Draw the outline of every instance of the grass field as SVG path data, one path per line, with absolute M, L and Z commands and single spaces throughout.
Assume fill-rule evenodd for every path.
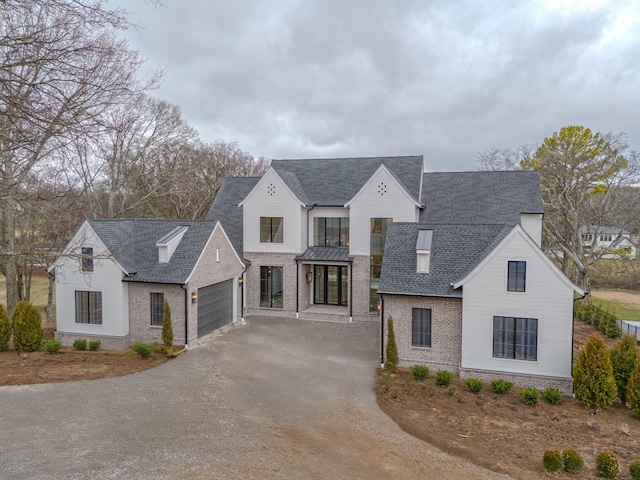
M 32 277 L 31 298 L 31 303 L 37 307 L 44 319 L 44 308 L 47 302 L 48 286 L 48 279 L 45 277 Z M 0 276 L 0 303 L 6 306 L 6 288 L 4 276 Z M 54 306 L 55 304 L 55 292 L 54 294 Z
M 596 305 L 612 310 L 619 319 L 640 321 L 640 292 L 626 291 L 594 290 L 592 293 L 592 302 Z

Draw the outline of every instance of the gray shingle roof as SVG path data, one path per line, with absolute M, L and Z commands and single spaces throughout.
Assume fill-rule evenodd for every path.
M 490 172 L 481 171 L 479 172 L 456 172 L 426 173 L 424 178 L 422 202 L 425 207 L 420 216 L 420 222 L 436 223 L 485 224 L 505 223 L 514 225 L 520 221 L 520 213 L 545 213 L 541 195 L 538 172 L 532 171 L 518 171 Z
M 105 244 L 116 260 L 132 275 L 124 278 L 123 281 L 140 282 L 184 284 L 193 269 L 209 238 L 215 226 L 215 222 L 155 219 L 95 219 L 88 222 Z M 187 230 L 169 261 L 165 263 L 159 263 L 156 242 L 178 226 L 189 226 Z
M 389 227 L 387 234 L 379 288 L 379 293 L 386 293 L 431 296 L 462 297 L 460 289 L 454 290 L 451 284 L 461 279 L 480 263 L 512 229 L 512 225 L 496 224 L 477 224 L 473 225 L 451 224 L 392 223 Z M 430 258 L 430 266 L 429 273 L 417 273 L 416 241 L 420 229 L 433 230 Z
M 219 221 L 223 227 L 238 255 L 242 256 L 243 248 L 243 208 L 237 206 L 246 196 L 250 192 L 260 179 L 260 177 L 227 177 L 224 181 L 207 215 L 206 219 L 214 222 Z
M 271 165 L 280 175 L 294 193 L 301 192 L 299 198 L 308 205 L 331 206 L 341 206 L 347 203 L 362 187 L 379 167 L 384 164 L 415 200 L 419 201 L 421 176 L 423 172 L 423 156 L 401 156 L 399 157 L 385 157 L 314 159 L 273 160 Z M 282 172 L 288 172 L 296 176 L 292 177 Z

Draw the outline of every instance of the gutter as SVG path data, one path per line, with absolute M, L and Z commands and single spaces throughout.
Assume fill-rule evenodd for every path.
M 381 315 L 380 320 L 381 318 L 381 347 L 380 354 L 381 362 L 380 364 L 381 368 L 384 368 L 384 296 L 380 294 L 380 309 Z
M 572 345 L 570 361 L 570 372 L 573 372 L 573 349 L 575 333 L 575 317 L 574 313 L 573 308 L 572 309 Z M 589 292 L 585 291 L 585 292 L 581 297 L 577 298 L 573 300 L 572 308 L 575 303 L 575 302 L 580 301 L 585 299 L 589 293 Z M 572 390 L 573 388 L 573 382 L 572 384 Z
M 245 323 L 244 312 L 244 298 L 245 278 L 245 274 L 248 267 L 249 266 L 245 265 L 240 277 L 241 281 L 241 323 Z
M 184 291 L 184 308 L 185 328 L 185 348 L 188 349 L 188 291 L 187 284 L 182 284 L 181 287 Z

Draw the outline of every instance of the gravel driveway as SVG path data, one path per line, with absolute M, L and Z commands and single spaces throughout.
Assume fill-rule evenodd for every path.
M 0 388 L 0 478 L 5 479 L 256 479 L 268 478 L 287 479 L 383 479 L 489 479 L 506 477 L 483 470 L 447 455 L 401 431 L 377 406 L 372 389 L 373 375 L 379 359 L 379 338 L 376 324 L 315 322 L 275 318 L 250 317 L 247 325 L 239 325 L 224 333 L 207 338 L 202 345 L 155 369 L 123 377 L 81 382 Z

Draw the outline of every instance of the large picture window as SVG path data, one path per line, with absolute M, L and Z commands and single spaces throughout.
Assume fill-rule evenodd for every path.
M 533 361 L 537 360 L 538 319 L 512 317 L 494 316 L 493 321 L 493 357 Z
M 76 323 L 95 324 L 102 324 L 102 292 L 86 291 L 75 291 L 76 315 Z
M 164 293 L 150 293 L 151 315 L 151 322 L 150 322 L 152 326 L 162 326 L 163 313 L 164 303 Z
M 260 266 L 260 306 L 268 308 L 283 308 L 283 268 L 275 266 Z
M 316 217 L 314 220 L 314 246 L 349 246 L 349 217 Z
M 422 347 L 431 347 L 431 309 L 412 308 L 412 345 Z
M 526 261 L 508 261 L 508 275 L 507 290 L 511 292 L 525 292 L 526 282 Z
M 260 243 L 283 243 L 283 217 L 260 217 Z
M 93 272 L 93 247 L 81 247 L 81 270 L 84 272 Z

